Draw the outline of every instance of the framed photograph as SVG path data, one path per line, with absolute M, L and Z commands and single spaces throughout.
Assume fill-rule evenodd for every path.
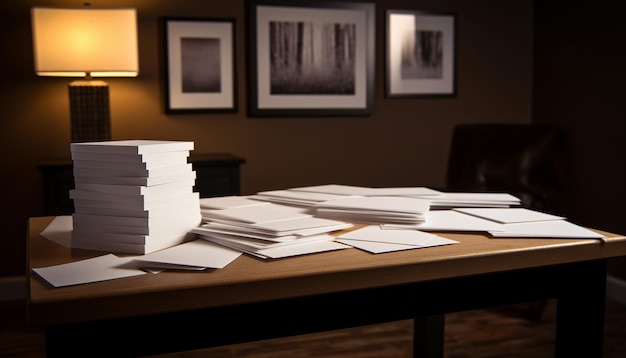
M 359 116 L 371 114 L 374 94 L 375 48 L 375 7 L 373 3 L 353 3 L 314 1 L 299 2 L 274 0 L 249 0 L 249 10 L 249 116 Z
M 235 59 L 235 19 L 200 19 L 168 18 L 164 20 L 165 36 L 166 82 L 166 113 L 213 112 L 233 112 L 237 111 Z
M 388 10 L 386 16 L 387 23 L 386 82 L 386 97 L 447 96 L 454 96 L 456 92 L 455 68 L 456 66 L 455 35 L 456 18 L 455 14 L 393 10 Z

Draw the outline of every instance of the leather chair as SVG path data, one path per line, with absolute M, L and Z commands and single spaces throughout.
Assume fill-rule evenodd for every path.
M 448 165 L 446 190 L 461 192 L 507 192 L 519 198 L 523 207 L 565 216 L 566 206 L 566 196 L 564 191 L 566 138 L 563 128 L 548 125 L 526 124 L 503 124 L 479 123 L 477 124 L 460 124 L 454 127 Z
M 452 192 L 505 192 L 520 198 L 522 207 L 554 214 L 566 216 L 567 199 L 564 189 L 566 140 L 564 130 L 556 126 L 529 124 L 459 124 L 454 128 L 448 166 L 446 190 Z M 517 307 L 523 316 L 531 320 L 540 320 L 547 301 L 530 302 L 524 307 Z

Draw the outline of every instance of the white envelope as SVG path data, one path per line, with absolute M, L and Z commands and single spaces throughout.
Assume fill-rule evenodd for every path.
M 141 275 L 146 272 L 128 265 L 134 257 L 121 258 L 111 254 L 108 254 L 97 257 L 59 265 L 39 268 L 33 268 L 33 271 L 52 285 L 58 287 L 89 283 Z

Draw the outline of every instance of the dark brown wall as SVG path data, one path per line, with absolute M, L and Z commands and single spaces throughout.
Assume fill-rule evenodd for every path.
M 571 220 L 586 225 L 626 235 L 626 184 L 626 92 L 624 84 L 626 80 L 626 53 L 623 46 L 626 26 L 618 1 L 599 1 L 592 6 L 578 2 L 558 0 L 549 2 L 537 0 L 535 11 L 535 73 L 533 93 L 533 121 L 558 125 L 566 128 L 570 141 L 569 166 L 571 170 L 568 182 L 570 196 L 569 215 Z M 626 280 L 626 259 L 611 261 L 609 272 Z
M 242 188 L 244 195 L 264 190 L 316 184 L 335 183 L 371 186 L 443 186 L 451 131 L 455 124 L 469 122 L 507 122 L 526 123 L 531 121 L 533 21 L 533 1 L 464 0 L 424 1 L 376 0 L 376 64 L 376 85 L 374 111 L 371 116 L 352 118 L 249 118 L 246 114 L 246 76 L 245 1 L 165 0 L 90 1 L 93 6 L 134 6 L 138 9 L 140 74 L 138 78 L 106 80 L 110 84 L 113 139 L 193 140 L 198 152 L 229 152 L 245 158 L 247 162 L 242 168 Z M 0 2 L 1 44 L 0 50 L 4 72 L 0 84 L 0 138 L 3 170 L 1 187 L 3 236 L 0 240 L 0 275 L 23 274 L 26 219 L 42 213 L 42 182 L 36 166 L 39 161 L 52 158 L 69 158 L 69 122 L 67 86 L 71 79 L 38 77 L 34 75 L 30 31 L 30 7 L 36 5 L 81 5 L 83 1 L 22 0 Z M 237 59 L 239 112 L 232 114 L 165 115 L 163 111 L 163 39 L 159 29 L 159 19 L 165 17 L 237 18 Z M 458 95 L 454 98 L 418 99 L 384 99 L 384 13 L 387 8 L 457 12 L 457 72 Z

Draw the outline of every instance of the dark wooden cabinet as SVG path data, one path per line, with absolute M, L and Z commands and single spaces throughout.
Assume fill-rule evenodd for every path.
M 188 160 L 196 172 L 196 184 L 193 191 L 199 192 L 201 198 L 234 195 L 240 195 L 240 166 L 245 163 L 245 159 L 236 156 L 228 153 L 200 153 L 191 155 Z M 44 191 L 44 215 L 67 215 L 73 213 L 73 203 L 69 196 L 69 192 L 74 186 L 72 162 L 68 160 L 62 161 L 48 161 L 40 163 L 37 168 L 42 172 Z
M 73 203 L 69 196 L 69 190 L 74 189 L 73 173 L 71 161 L 68 160 L 64 161 L 48 161 L 40 163 L 37 168 L 42 172 L 44 195 L 44 215 L 65 215 L 73 213 Z
M 240 166 L 245 163 L 245 159 L 226 153 L 207 153 L 205 154 L 191 154 L 189 161 L 196 172 L 196 184 L 194 190 L 199 192 L 201 198 L 222 196 L 235 195 L 240 195 Z

